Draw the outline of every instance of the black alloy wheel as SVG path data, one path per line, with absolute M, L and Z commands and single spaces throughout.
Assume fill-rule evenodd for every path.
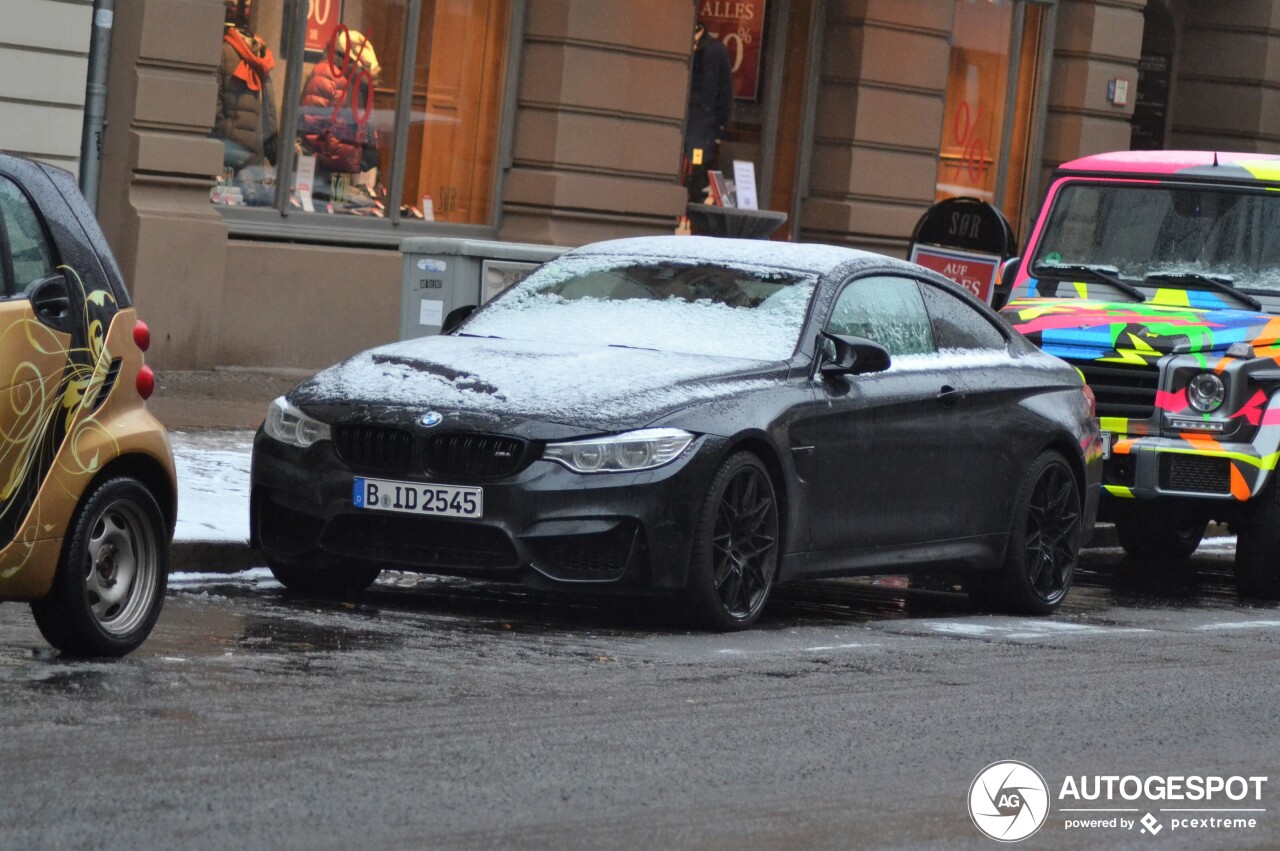
M 993 575 L 974 577 L 972 592 L 983 606 L 1013 613 L 1044 615 L 1053 613 L 1061 604 L 1070 589 L 1081 544 L 1082 533 L 1080 492 L 1074 473 L 1065 458 L 1057 451 L 1046 451 L 1036 458 L 1022 484 L 1002 568 Z
M 731 456 L 722 464 L 708 489 L 695 534 L 691 571 L 692 604 L 695 616 L 704 626 L 722 630 L 742 629 L 754 623 L 763 609 L 776 578 L 778 561 L 779 525 L 777 499 L 767 470 L 756 456 L 743 452 Z

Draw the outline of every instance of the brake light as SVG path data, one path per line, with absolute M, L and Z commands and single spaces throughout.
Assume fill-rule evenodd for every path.
M 155 375 L 153 370 L 147 365 L 143 365 L 139 369 L 136 380 L 136 388 L 138 393 L 143 400 L 149 399 L 153 393 L 155 388 Z
M 146 323 L 141 320 L 136 320 L 133 332 L 134 341 L 138 348 L 144 352 L 148 350 L 151 342 L 151 337 L 149 329 Z
M 1096 418 L 1097 412 L 1096 396 L 1087 383 L 1083 385 L 1082 389 L 1089 406 L 1091 416 Z

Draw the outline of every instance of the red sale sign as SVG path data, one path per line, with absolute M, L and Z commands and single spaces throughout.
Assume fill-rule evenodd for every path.
M 734 94 L 737 99 L 754 101 L 758 99 L 766 6 L 766 0 L 698 0 L 698 17 L 705 24 L 710 35 L 723 43 L 728 51 L 733 72 Z
M 308 13 L 306 29 L 305 49 L 309 51 L 325 51 L 330 39 L 342 21 L 343 0 L 308 0 Z
M 991 305 L 996 280 L 1002 260 L 999 256 L 924 245 L 916 245 L 909 259 L 913 262 L 942 274 L 985 302 Z

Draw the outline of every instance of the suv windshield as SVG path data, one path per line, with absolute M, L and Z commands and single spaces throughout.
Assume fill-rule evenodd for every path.
M 776 269 L 731 268 L 723 265 L 662 260 L 586 257 L 555 260 L 476 313 L 463 328 L 461 334 L 531 340 L 555 340 L 761 360 L 783 360 L 793 355 L 816 281 L 812 275 Z
M 1089 266 L 1101 268 L 1139 283 L 1151 276 L 1208 276 L 1242 289 L 1280 293 L 1280 193 L 1216 187 L 1096 183 L 1066 185 L 1059 193 L 1031 265 L 1031 274 L 1054 276 L 1054 266 Z M 1175 282 L 1161 280 L 1159 286 L 1179 285 Z

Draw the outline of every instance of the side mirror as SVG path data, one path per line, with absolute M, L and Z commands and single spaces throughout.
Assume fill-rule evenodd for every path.
M 1006 260 L 1001 264 L 999 277 L 992 300 L 992 307 L 997 310 L 1001 309 L 1008 301 L 1011 295 L 1021 261 L 1021 257 L 1013 257 Z
M 833 377 L 880 372 L 888 369 L 891 364 L 889 352 L 880 344 L 862 337 L 838 335 L 823 331 L 818 342 L 818 352 L 819 372 L 825 377 Z
M 478 309 L 478 305 L 466 305 L 453 309 L 445 318 L 441 330 L 441 335 L 446 335 L 457 329 L 468 317 Z

